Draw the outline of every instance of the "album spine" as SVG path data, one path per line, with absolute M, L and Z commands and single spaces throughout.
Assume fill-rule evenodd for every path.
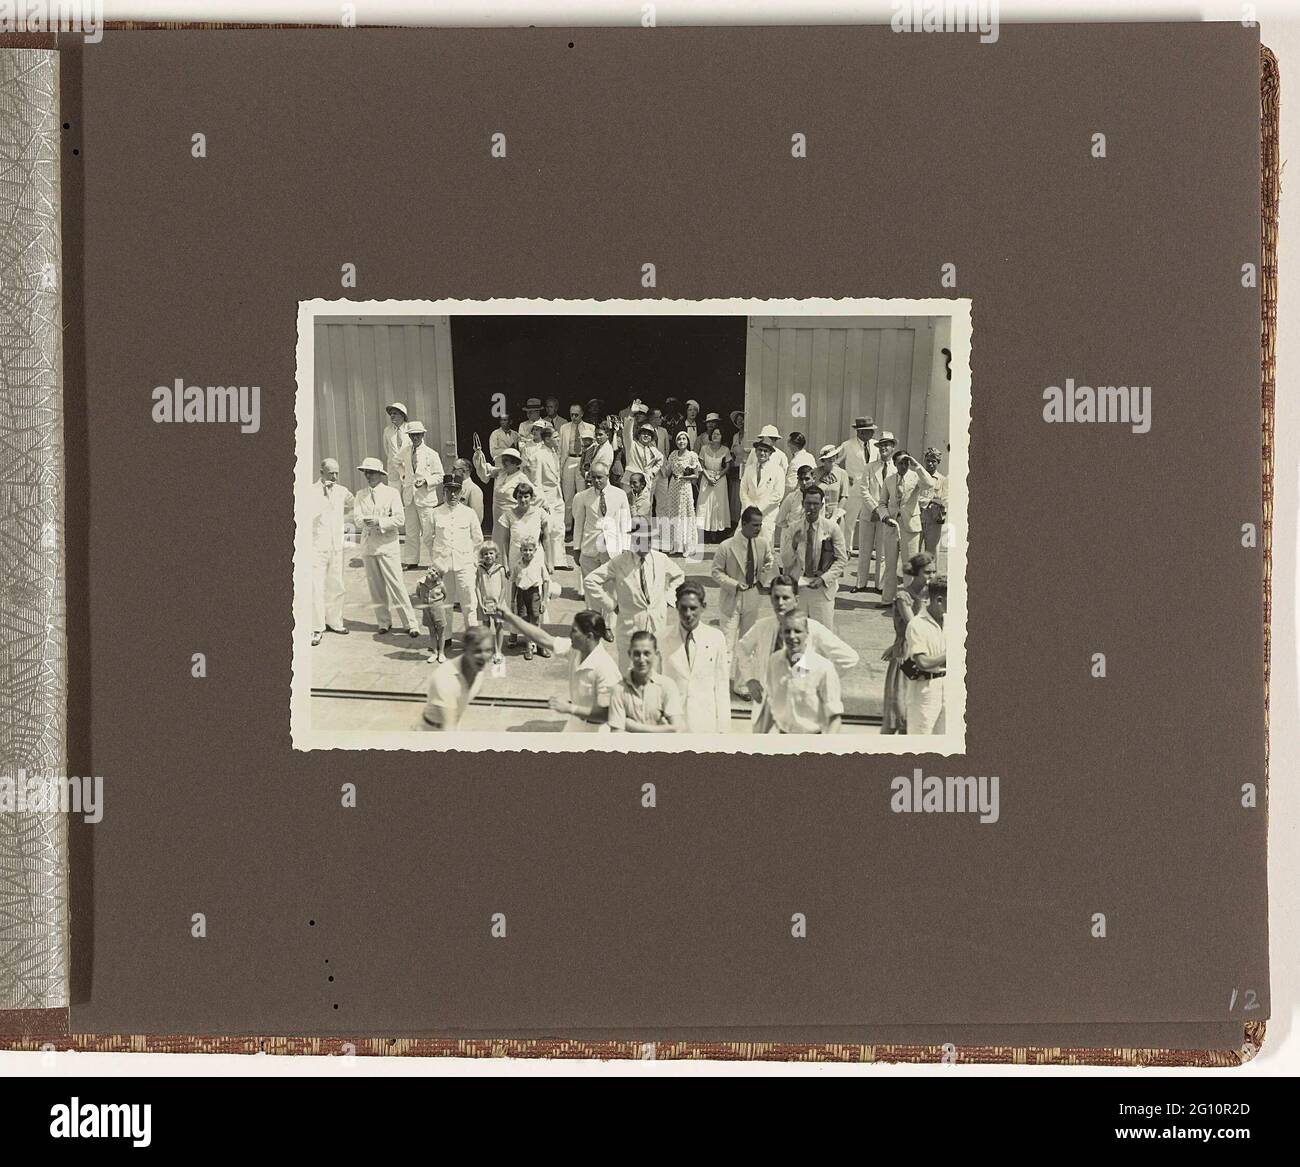
M 61 283 L 59 53 L 51 49 L 0 47 L 0 288 L 0 630 L 0 1010 L 54 1009 L 68 1005 L 68 863 L 65 797 L 67 664 L 65 643 L 63 402 Z

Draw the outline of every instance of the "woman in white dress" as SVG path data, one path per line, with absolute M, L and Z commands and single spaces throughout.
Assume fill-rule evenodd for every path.
M 688 435 L 684 430 L 677 434 L 674 449 L 668 459 L 664 471 L 669 483 L 668 489 L 667 530 L 661 536 L 664 540 L 664 550 L 671 555 L 695 555 L 699 540 L 693 485 L 700 479 L 701 459 L 691 450 Z
M 729 496 L 728 468 L 732 460 L 731 452 L 722 442 L 722 434 L 718 424 L 712 423 L 707 438 L 699 452 L 701 467 L 700 489 L 697 506 L 698 527 L 704 532 L 705 542 L 709 542 L 709 534 L 731 530 L 732 523 Z

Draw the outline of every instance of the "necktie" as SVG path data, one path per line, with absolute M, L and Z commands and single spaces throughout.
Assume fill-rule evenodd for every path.
M 815 536 L 815 526 L 814 522 L 809 522 L 806 533 L 805 566 L 806 575 L 810 577 L 817 575 L 818 567 L 817 542 Z
M 693 630 L 689 630 L 685 632 L 684 641 L 684 647 L 687 659 L 688 669 L 692 667 L 691 649 L 693 642 Z
M 639 572 L 641 588 L 647 604 L 649 606 L 650 597 L 646 573 L 646 561 L 644 557 L 639 557 Z
M 606 497 L 604 491 L 601 491 L 600 496 L 600 513 L 602 517 L 607 517 L 608 511 L 608 506 Z
M 756 577 L 755 562 L 755 556 L 753 542 L 753 538 L 748 538 L 747 543 L 746 575 L 745 577 L 747 586 L 753 586 Z

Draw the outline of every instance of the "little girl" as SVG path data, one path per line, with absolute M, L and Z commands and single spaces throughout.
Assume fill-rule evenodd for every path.
M 479 551 L 479 565 L 476 577 L 476 586 L 479 610 L 483 613 L 485 623 L 492 628 L 494 635 L 494 650 L 493 663 L 501 663 L 504 659 L 502 648 L 504 629 L 498 610 L 505 600 L 507 583 L 509 575 L 506 569 L 499 561 L 499 551 L 494 543 L 484 542 Z
M 537 540 L 526 537 L 520 544 L 518 564 L 512 569 L 514 611 L 530 624 L 541 625 L 544 620 L 550 585 L 550 571 L 544 555 L 538 553 Z M 532 660 L 535 649 L 542 657 L 550 657 L 551 651 L 543 646 L 536 646 L 532 640 L 525 640 L 524 660 Z
M 430 663 L 441 663 L 445 660 L 444 653 L 446 629 L 446 593 L 442 573 L 436 568 L 431 567 L 425 577 L 416 586 L 416 600 L 424 609 L 424 623 L 430 631 L 432 645 L 427 658 Z

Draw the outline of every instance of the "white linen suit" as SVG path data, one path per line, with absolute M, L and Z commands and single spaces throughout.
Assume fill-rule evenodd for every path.
M 312 487 L 313 591 L 313 631 L 320 634 L 328 628 L 338 631 L 344 630 L 344 522 L 346 512 L 353 508 L 352 493 L 340 484 L 317 481 Z
M 417 617 L 403 582 L 398 531 L 404 523 L 405 515 L 400 493 L 394 488 L 383 483 L 357 491 L 353 515 L 362 534 L 361 551 L 371 600 L 380 627 L 391 627 L 399 616 L 407 628 L 417 628 Z M 377 520 L 376 527 L 365 524 L 368 517 Z

